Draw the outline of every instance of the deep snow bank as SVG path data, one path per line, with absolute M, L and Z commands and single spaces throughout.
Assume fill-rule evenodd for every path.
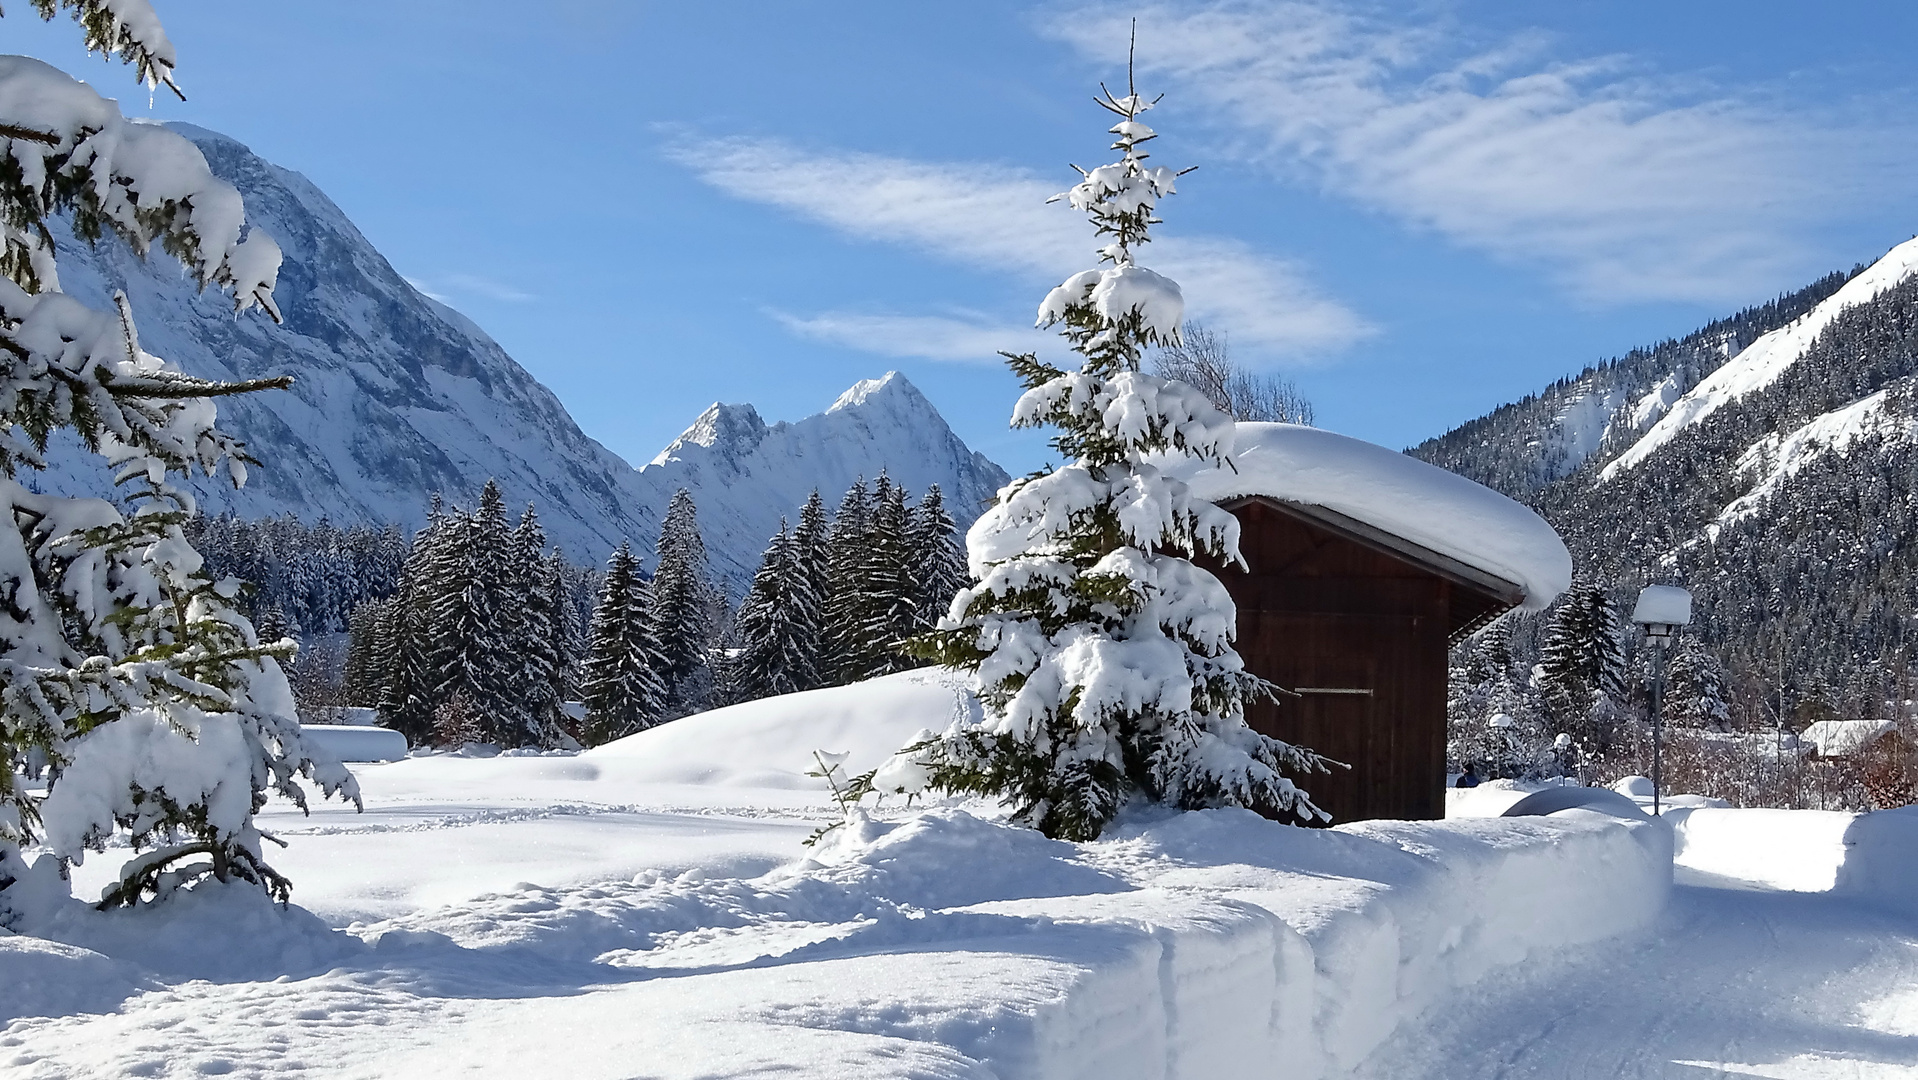
M 1836 811 L 1705 807 L 1668 810 L 1676 841 L 1676 862 L 1681 878 L 1703 884 L 1798 892 L 1830 892 L 1905 915 L 1918 916 L 1918 806 L 1862 814 Z
M 436 950 L 473 949 L 636 970 L 646 980 L 614 991 L 657 1026 L 703 1031 L 762 1060 L 823 1061 L 876 1037 L 913 1046 L 972 1075 L 1039 1080 L 1109 1080 L 1344 1075 L 1393 1032 L 1459 987 L 1552 948 L 1592 941 L 1643 926 L 1662 908 L 1670 881 L 1669 835 L 1652 821 L 1625 822 L 1579 810 L 1546 818 L 1354 825 L 1322 831 L 1280 826 L 1239 810 L 1180 814 L 1135 823 L 1100 843 L 1069 845 L 949 807 L 890 823 L 864 819 L 828 835 L 813 858 L 750 881 L 655 876 L 567 891 L 530 887 L 367 928 L 385 952 L 387 934 L 427 965 Z M 444 1033 L 447 1046 L 479 1059 L 492 1035 L 478 1025 Z M 514 1053 L 566 1053 L 524 1045 L 537 1037 L 518 1024 Z

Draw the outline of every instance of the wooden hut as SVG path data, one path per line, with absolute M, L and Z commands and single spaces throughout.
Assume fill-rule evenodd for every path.
M 1445 812 L 1448 646 L 1514 607 L 1541 609 L 1569 584 L 1570 558 L 1555 532 L 1530 510 L 1467 479 L 1384 448 L 1316 429 L 1274 424 L 1241 424 L 1232 468 L 1203 470 L 1185 477 L 1195 493 L 1228 509 L 1240 521 L 1243 567 L 1212 567 L 1238 604 L 1238 649 L 1250 670 L 1291 692 L 1249 710 L 1248 721 L 1259 731 L 1314 750 L 1351 767 L 1301 780 L 1316 802 L 1339 822 L 1379 818 L 1436 820 Z

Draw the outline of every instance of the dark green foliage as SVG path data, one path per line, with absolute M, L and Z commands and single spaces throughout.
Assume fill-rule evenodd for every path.
M 712 687 L 707 656 L 717 629 L 713 619 L 715 592 L 708 579 L 705 549 L 698 528 L 695 505 L 688 490 L 680 489 L 673 497 L 662 523 L 650 593 L 652 631 L 662 662 L 658 672 L 665 692 L 664 707 L 671 716 L 681 716 L 705 708 Z
M 609 559 L 599 602 L 593 615 L 581 689 L 586 715 L 579 737 L 588 745 L 598 745 L 646 729 L 665 720 L 666 689 L 660 674 L 667 665 L 654 632 L 648 594 L 628 545 L 622 544 Z
M 749 700 L 808 689 L 816 684 L 817 677 L 811 666 L 818 635 L 818 609 L 805 574 L 796 557 L 796 543 L 782 521 L 781 530 L 772 539 L 735 618 L 732 639 L 737 652 L 732 668 L 728 695 L 736 700 Z
M 825 588 L 820 600 L 822 612 L 821 630 L 820 675 L 830 685 L 843 685 L 863 677 L 870 668 L 871 657 L 866 653 L 861 614 L 863 572 L 866 565 L 865 550 L 871 515 L 871 494 L 863 478 L 845 492 L 825 534 L 823 564 Z
M 441 708 L 458 696 L 472 715 L 482 740 L 504 746 L 555 745 L 563 740 L 561 705 L 572 689 L 575 662 L 581 651 L 580 594 L 588 575 L 566 563 L 557 552 L 544 553 L 545 537 L 531 505 L 511 531 L 506 528 L 502 496 L 490 482 L 471 516 L 434 498 L 427 527 L 418 534 L 401 568 L 395 594 L 352 620 L 347 666 L 349 703 L 378 705 L 384 723 L 406 734 L 415 745 L 432 740 Z
M 970 582 L 965 556 L 956 539 L 956 525 L 944 505 L 943 493 L 937 483 L 929 487 L 912 514 L 908 546 L 911 577 L 915 585 L 915 620 L 920 630 L 928 629 L 946 614 L 954 596 Z

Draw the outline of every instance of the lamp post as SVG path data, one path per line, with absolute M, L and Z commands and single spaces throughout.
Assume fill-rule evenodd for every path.
M 1631 620 L 1645 628 L 1647 642 L 1654 651 L 1654 674 L 1651 697 L 1651 716 L 1654 744 L 1653 780 L 1654 790 L 1654 816 L 1661 816 L 1662 768 L 1662 710 L 1661 705 L 1667 648 L 1675 639 L 1678 630 L 1691 622 L 1691 595 L 1687 590 L 1672 586 L 1651 585 L 1641 589 Z

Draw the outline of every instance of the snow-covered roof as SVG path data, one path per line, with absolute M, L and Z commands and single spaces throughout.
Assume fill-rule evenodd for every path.
M 1538 515 L 1510 498 L 1459 475 L 1390 449 L 1321 429 L 1288 424 L 1240 422 L 1231 467 L 1175 468 L 1197 496 L 1217 503 L 1252 495 L 1329 510 L 1521 587 L 1526 610 L 1542 610 L 1570 585 L 1571 558 L 1557 532 Z
M 1811 744 L 1820 757 L 1844 757 L 1863 750 L 1894 729 L 1894 722 L 1887 720 L 1826 720 L 1813 722 L 1800 737 L 1801 744 Z

